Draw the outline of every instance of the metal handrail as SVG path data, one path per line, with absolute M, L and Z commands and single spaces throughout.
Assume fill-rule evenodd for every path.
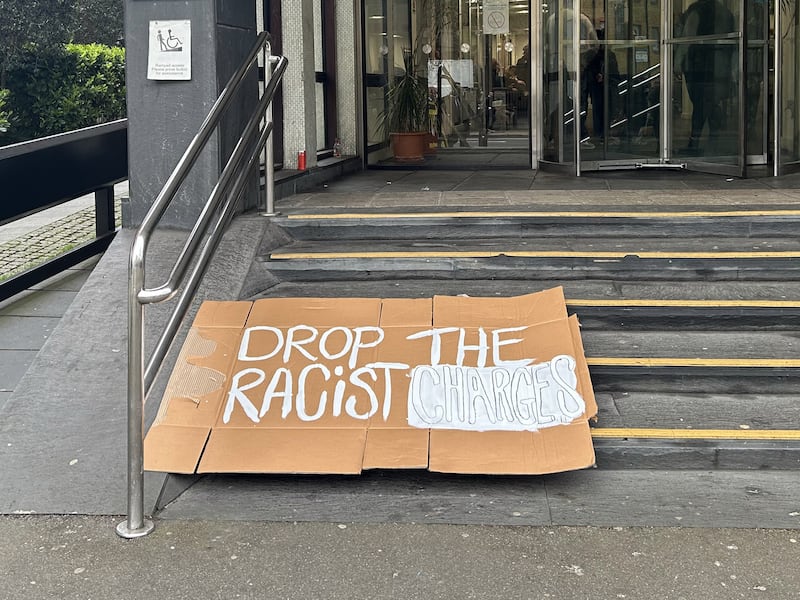
M 125 538 L 141 537 L 151 532 L 154 526 L 152 521 L 144 518 L 144 478 L 143 457 L 144 405 L 146 396 L 186 314 L 229 221 L 235 212 L 238 198 L 250 174 L 255 172 L 262 151 L 270 138 L 273 127 L 269 108 L 288 63 L 286 57 L 272 56 L 269 32 L 263 32 L 258 37 L 251 51 L 225 86 L 137 230 L 131 248 L 129 262 L 128 337 L 128 496 L 127 519 L 116 527 L 117 534 Z M 145 288 L 145 258 L 151 235 L 205 147 L 231 100 L 262 51 L 265 55 L 265 89 L 259 101 L 187 239 L 166 282 L 154 288 Z M 157 343 L 145 370 L 144 364 L 144 305 L 167 301 L 179 294 L 178 301 Z M 267 182 L 268 211 L 272 210 L 273 199 L 271 182 Z M 251 141 L 257 130 L 259 134 L 254 145 Z M 187 277 L 192 260 L 195 265 Z M 273 153 L 267 149 L 268 158 Z

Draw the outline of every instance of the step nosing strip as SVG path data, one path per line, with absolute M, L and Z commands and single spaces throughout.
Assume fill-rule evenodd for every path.
M 381 213 L 344 213 L 322 214 L 318 213 L 302 214 L 294 213 L 286 216 L 290 220 L 348 220 L 357 219 L 364 220 L 397 219 L 486 218 L 563 218 L 656 219 L 722 217 L 726 218 L 800 216 L 800 210 L 786 209 L 771 210 L 683 211 L 657 211 L 651 212 L 629 211 L 609 212 L 599 211 L 450 211 L 417 213 L 413 212 Z
M 771 440 L 778 441 L 783 440 L 800 441 L 800 430 L 775 430 L 733 429 L 728 430 L 718 429 L 674 429 L 666 428 L 662 429 L 650 428 L 603 428 L 593 427 L 591 433 L 593 438 L 602 439 L 628 438 L 649 439 L 686 439 Z
M 609 260 L 622 260 L 628 258 L 669 260 L 686 259 L 750 260 L 757 259 L 800 259 L 800 251 L 701 252 L 625 251 L 592 252 L 570 251 L 415 251 L 379 251 L 359 252 L 275 252 L 270 254 L 270 258 L 274 260 L 390 259 L 463 258 L 494 258 L 502 256 L 516 258 L 579 258 Z
M 609 366 L 652 367 L 724 367 L 747 368 L 800 368 L 800 359 L 762 358 L 701 358 L 679 357 L 587 357 L 587 363 L 590 367 Z
M 567 306 L 578 307 L 630 307 L 653 308 L 665 307 L 690 308 L 694 307 L 709 308 L 729 308 L 733 307 L 754 308 L 800 308 L 800 301 L 788 300 L 734 300 L 680 299 L 566 299 Z

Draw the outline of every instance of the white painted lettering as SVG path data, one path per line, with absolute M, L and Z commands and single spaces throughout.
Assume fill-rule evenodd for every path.
M 383 329 L 379 327 L 368 326 L 370 327 L 358 327 L 354 329 L 354 340 L 352 345 L 352 349 L 348 364 L 349 368 L 352 369 L 357 365 L 358 355 L 360 350 L 378 346 L 383 340 L 385 336 Z M 376 334 L 372 341 L 364 341 L 365 334 L 371 333 Z
M 528 329 L 527 325 L 522 327 L 506 328 L 496 329 L 492 331 L 492 346 L 493 352 L 492 359 L 495 367 L 506 367 L 513 368 L 522 366 L 526 366 L 534 362 L 535 358 L 507 361 L 500 359 L 500 347 L 517 344 L 523 341 L 521 338 L 501 339 L 501 335 L 505 333 L 509 333 L 521 331 Z
M 296 410 L 298 418 L 303 421 L 315 421 L 320 419 L 324 413 L 327 405 L 327 391 L 323 390 L 320 394 L 317 412 L 310 416 L 306 409 L 306 391 L 308 375 L 314 370 L 320 370 L 326 382 L 330 379 L 330 371 L 324 365 L 318 364 L 311 364 L 303 368 L 299 376 L 297 394 L 295 400 Z
M 321 355 L 328 360 L 334 360 L 343 356 L 349 352 L 353 342 L 353 333 L 351 329 L 344 327 L 334 327 L 325 331 L 320 338 L 319 349 Z M 344 342 L 340 350 L 333 352 L 328 348 L 328 341 L 331 336 L 341 332 L 344 336 Z
M 293 393 L 291 372 L 286 368 L 277 368 L 273 374 L 264 394 L 259 417 L 263 418 L 270 409 L 273 398 L 282 398 L 282 418 L 285 418 L 291 410 Z M 285 380 L 283 389 L 278 391 L 277 388 L 281 380 Z
M 441 353 L 442 335 L 449 333 L 455 332 L 460 330 L 460 328 L 452 327 L 446 328 L 439 328 L 423 331 L 407 336 L 407 339 L 411 340 L 420 339 L 427 337 L 431 337 L 431 347 L 430 364 L 433 366 L 438 366 L 441 359 Z
M 241 409 L 249 420 L 258 424 L 280 402 L 280 418 L 285 420 L 294 412 L 300 421 L 311 422 L 326 417 L 368 420 L 380 412 L 384 421 L 388 420 L 392 411 L 393 376 L 410 377 L 407 402 L 407 419 L 412 426 L 424 428 L 531 431 L 569 423 L 585 413 L 585 403 L 579 392 L 575 358 L 561 354 L 546 362 L 536 364 L 533 358 L 509 360 L 503 358 L 504 349 L 525 341 L 513 335 L 528 328 L 517 327 L 488 330 L 479 327 L 470 329 L 471 343 L 467 343 L 467 329 L 452 327 L 426 329 L 408 336 L 409 341 L 430 338 L 430 365 L 421 365 L 412 369 L 405 363 L 373 362 L 357 368 L 360 353 L 378 347 L 386 336 L 380 327 L 333 327 L 322 330 L 306 325 L 297 325 L 284 331 L 270 326 L 256 326 L 245 329 L 237 354 L 239 360 L 245 363 L 264 362 L 281 355 L 285 366 L 268 370 L 252 366 L 233 374 L 222 418 L 228 424 L 234 411 Z M 458 364 L 441 364 L 444 342 L 450 344 L 447 355 Z M 252 397 L 261 396 L 259 409 Z M 298 364 L 296 368 L 288 367 L 289 362 Z M 341 364 L 324 364 L 322 360 Z
M 383 407 L 383 418 L 385 422 L 388 419 L 391 409 L 392 385 L 391 380 L 391 371 L 398 370 L 406 371 L 410 368 L 408 364 L 400 363 L 386 363 L 380 362 L 367 365 L 370 368 L 383 370 L 385 383 Z
M 365 418 L 371 417 L 378 410 L 378 401 L 377 396 L 371 385 L 361 379 L 361 375 L 369 375 L 373 383 L 378 381 L 377 373 L 371 367 L 362 367 L 352 372 L 349 379 L 350 383 L 366 392 L 370 403 L 370 409 Z M 354 396 L 350 396 L 347 401 L 345 408 L 347 414 L 356 418 L 361 419 L 362 415 L 356 412 L 356 401 Z M 384 416 L 385 421 L 388 416 L 388 411 Z
M 253 422 L 258 423 L 259 419 L 258 411 L 255 406 L 243 392 L 258 386 L 265 380 L 266 376 L 264 372 L 260 369 L 254 368 L 248 368 L 239 372 L 234 375 L 231 387 L 229 391 L 226 405 L 223 415 L 223 423 L 228 423 L 236 403 L 240 405 L 246 414 Z M 247 376 L 255 373 L 256 379 L 248 384 L 240 385 L 240 381 Z
M 486 366 L 487 355 L 489 348 L 487 335 L 483 328 L 478 328 L 479 341 L 477 345 L 469 345 L 465 343 L 466 334 L 466 330 L 462 328 L 459 333 L 459 338 L 456 363 L 457 366 L 463 366 L 465 355 L 467 351 L 477 351 L 477 355 L 476 366 L 481 368 Z
M 292 349 L 295 348 L 304 356 L 309 360 L 316 361 L 317 357 L 311 354 L 302 347 L 314 341 L 318 335 L 318 330 L 314 327 L 303 325 L 298 325 L 289 329 L 287 333 L 283 356 L 283 362 L 288 363 L 291 355 Z M 297 339 L 296 337 L 299 332 L 306 332 L 310 335 L 304 339 L 303 338 Z
M 412 370 L 412 378 L 409 388 L 409 406 L 414 411 L 408 410 L 408 423 L 414 426 L 422 427 L 439 423 L 445 416 L 445 409 L 438 403 L 422 402 L 426 398 L 430 398 L 438 387 L 442 379 L 441 370 L 430 366 L 418 366 Z M 433 415 L 428 412 L 426 404 L 431 404 Z
M 274 327 L 266 326 L 254 326 L 245 329 L 240 344 L 238 355 L 238 360 L 243 361 L 260 361 L 267 360 L 279 352 L 284 343 L 283 334 L 281 330 Z M 271 332 L 275 335 L 276 341 L 274 348 L 265 354 L 254 356 L 249 356 L 249 349 L 253 333 L 261 331 Z

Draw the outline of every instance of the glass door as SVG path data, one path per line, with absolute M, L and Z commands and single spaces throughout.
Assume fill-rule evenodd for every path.
M 529 120 L 531 71 L 529 29 L 530 0 L 476 1 L 472 0 L 417 0 L 412 14 L 414 35 L 414 53 L 427 64 L 432 133 L 437 138 L 439 162 L 454 150 L 456 154 L 472 154 L 477 162 L 508 166 L 528 166 L 530 159 Z
M 767 165 L 771 154 L 770 141 L 771 122 L 770 117 L 773 112 L 770 103 L 774 81 L 771 63 L 774 54 L 773 39 L 773 24 L 770 14 L 772 7 L 772 0 L 745 0 L 745 66 L 746 75 L 744 79 L 745 95 L 745 135 L 747 166 Z M 760 167 L 764 173 L 766 167 Z
M 777 77 L 774 83 L 775 99 L 775 128 L 778 133 L 775 138 L 774 151 L 776 156 L 775 165 L 775 176 L 798 170 L 800 166 L 800 111 L 797 106 L 800 96 L 800 41 L 797 37 L 800 33 L 800 13 L 796 2 L 785 0 L 777 0 L 774 7 L 775 30 L 777 38 L 775 46 L 775 72 Z
M 366 129 L 369 163 L 392 165 L 396 160 L 387 153 L 389 132 L 381 127 L 388 92 L 396 77 L 411 66 L 416 77 L 427 81 L 428 139 L 424 163 L 439 168 L 462 168 L 466 166 L 531 167 L 530 139 L 531 79 L 530 0 L 363 0 L 363 7 Z
M 545 81 L 543 126 L 544 134 L 543 160 L 563 163 L 576 162 L 576 172 L 604 167 L 625 166 L 661 161 L 664 155 L 661 120 L 663 66 L 661 52 L 662 13 L 660 0 L 559 0 L 543 6 L 542 38 L 544 42 Z M 573 1 L 580 4 L 576 11 L 573 7 Z
M 672 18 L 673 37 L 667 40 L 666 48 L 670 55 L 672 70 L 677 79 L 671 90 L 671 102 L 682 109 L 673 116 L 670 126 L 668 145 L 674 161 L 684 161 L 689 168 L 703 171 L 743 176 L 745 165 L 745 73 L 742 26 L 743 4 L 740 0 L 669 0 L 670 11 L 667 16 Z
M 543 159 L 563 164 L 574 162 L 576 172 L 601 168 L 680 165 L 691 169 L 742 176 L 749 156 L 751 163 L 766 163 L 768 146 L 767 87 L 764 76 L 768 50 L 768 32 L 762 0 L 748 0 L 748 32 L 744 32 L 744 0 L 558 0 L 543 6 L 544 73 Z M 747 54 L 742 50 L 748 33 Z

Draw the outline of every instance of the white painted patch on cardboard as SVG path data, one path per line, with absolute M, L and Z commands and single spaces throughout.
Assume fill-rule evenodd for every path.
M 452 429 L 482 431 L 496 430 L 507 431 L 536 431 L 542 428 L 568 424 L 585 413 L 585 403 L 578 391 L 574 357 L 560 354 L 549 361 L 533 365 L 510 367 L 469 367 L 452 365 L 422 366 L 415 367 L 412 372 L 408 400 L 408 421 L 411 426 L 429 429 Z

